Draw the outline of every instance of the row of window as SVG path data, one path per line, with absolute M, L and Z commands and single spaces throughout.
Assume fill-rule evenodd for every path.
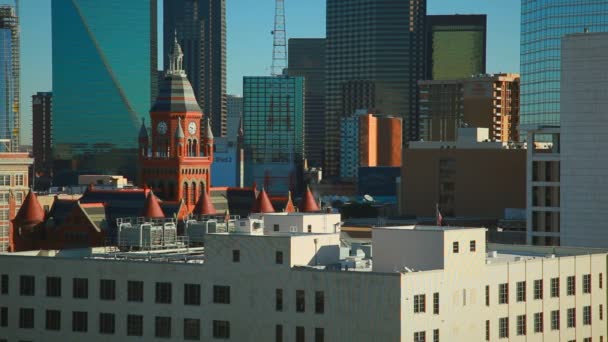
M 516 283 L 516 302 L 522 302 L 526 301 L 527 295 L 527 290 L 526 281 L 521 281 Z M 509 283 L 504 283 L 499 285 L 499 304 L 508 304 L 509 296 Z M 560 293 L 560 278 L 550 278 L 550 295 L 553 299 L 559 297 Z M 533 299 L 538 300 L 543 299 L 543 279 L 534 280 L 533 295 Z M 576 294 L 576 276 L 568 276 L 566 280 L 566 295 L 573 296 Z M 592 290 L 592 283 L 591 274 L 585 274 L 582 278 L 582 294 L 591 294 Z M 603 287 L 603 273 L 598 273 L 598 286 L 601 290 Z M 490 306 L 489 293 L 489 286 L 486 286 L 486 305 Z
M 183 318 L 183 339 L 188 340 L 200 340 L 201 334 L 201 324 L 200 319 L 194 318 Z M 154 319 L 154 331 L 155 337 L 166 338 L 172 338 L 172 318 L 167 316 L 156 316 Z M 144 328 L 144 320 L 143 315 L 129 314 L 126 317 L 126 336 L 143 336 Z M 99 313 L 98 322 L 98 330 L 100 334 L 107 334 L 111 335 L 116 333 L 116 315 L 113 313 Z M 89 316 L 88 312 L 82 311 L 73 311 L 71 317 L 71 328 L 73 332 L 78 332 L 85 333 L 89 331 Z M 45 329 L 51 331 L 57 331 L 61 330 L 62 324 L 62 315 L 60 310 L 45 310 Z M 20 329 L 35 329 L 35 313 L 33 308 L 20 308 L 18 323 Z M 213 338 L 230 338 L 230 321 L 212 320 Z M 0 327 L 8 327 L 8 308 L 4 307 L 0 307 Z
M 236 249 L 232 251 L 232 261 L 235 263 L 239 263 L 241 259 L 241 255 L 240 250 Z M 275 263 L 278 264 L 283 264 L 284 259 L 283 256 L 283 252 L 281 251 L 276 251 L 275 254 Z M 245 224 L 242 221 L 241 224 Z
M 323 314 L 325 311 L 325 297 L 323 291 L 315 291 L 315 314 Z M 306 296 L 304 290 L 296 290 L 296 312 L 302 312 L 302 313 L 306 311 Z M 275 311 L 283 311 L 283 289 L 275 289 Z
M 527 333 L 527 319 L 526 315 L 518 315 L 516 318 L 516 334 L 519 336 L 525 336 Z M 534 314 L 533 321 L 533 329 L 534 333 L 544 333 L 544 312 L 539 312 Z M 509 317 L 501 317 L 499 320 L 499 338 L 509 338 Z M 560 314 L 559 310 L 554 310 L 550 312 L 550 326 L 551 330 L 560 330 Z M 567 308 L 567 328 L 576 328 L 576 312 L 575 308 Z M 583 325 L 591 325 L 592 319 L 591 306 L 584 306 L 582 311 L 583 315 Z M 490 341 L 490 321 L 486 319 L 486 340 Z M 601 304 L 599 307 L 600 319 L 603 319 L 603 309 Z
M 456 254 L 460 252 L 460 246 L 458 241 L 452 242 L 453 252 L 454 253 Z M 476 252 L 476 240 L 470 240 L 469 243 L 469 251 L 472 252 Z

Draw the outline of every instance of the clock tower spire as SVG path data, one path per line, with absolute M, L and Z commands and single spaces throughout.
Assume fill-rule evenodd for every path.
M 140 155 L 141 185 L 150 187 L 161 200 L 176 201 L 182 200 L 192 209 L 199 198 L 202 192 L 210 187 L 210 172 L 213 155 L 207 152 L 209 147 L 205 144 L 214 143 L 205 134 L 205 128 L 199 127 L 203 118 L 203 114 L 195 98 L 194 93 L 183 69 L 183 52 L 175 36 L 169 67 L 159 85 L 159 94 L 150 111 L 151 126 L 149 138 L 142 135 L 146 127 L 142 125 L 140 140 L 140 145 L 144 145 L 149 140 L 149 147 L 140 148 Z

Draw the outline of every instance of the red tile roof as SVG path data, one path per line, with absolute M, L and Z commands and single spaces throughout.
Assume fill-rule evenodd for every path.
M 165 215 L 155 195 L 151 191 L 146 198 L 143 210 L 142 211 L 142 216 L 148 218 L 165 218 Z
M 312 193 L 308 187 L 307 188 L 304 194 L 299 207 L 301 213 L 302 212 L 317 212 L 321 211 Z
M 296 209 L 293 203 L 291 195 L 291 192 L 288 192 L 288 197 L 287 202 L 285 206 L 284 211 L 285 212 L 291 213 L 296 212 Z
M 16 216 L 13 221 L 24 227 L 32 227 L 43 222 L 45 217 L 45 213 L 43 209 L 40 205 L 34 191 L 30 191 L 26 197 Z
M 194 208 L 192 213 L 196 215 L 213 215 L 217 214 L 217 211 L 213 204 L 209 195 L 207 191 L 203 189 L 203 190 Z
M 254 213 L 274 213 L 275 211 L 269 198 L 265 190 L 266 189 L 262 189 L 257 198 L 251 211 Z

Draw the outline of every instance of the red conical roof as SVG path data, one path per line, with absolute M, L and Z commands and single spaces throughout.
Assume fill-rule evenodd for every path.
M 152 192 L 149 192 L 146 199 L 142 212 L 142 216 L 148 218 L 165 218 L 165 215 L 161 208 L 157 198 Z
M 198 215 L 212 215 L 217 214 L 216 208 L 214 206 L 209 195 L 204 188 L 193 210 L 193 214 Z
M 257 198 L 251 211 L 254 213 L 274 213 L 275 211 L 269 198 L 265 190 L 266 189 L 262 189 Z
M 13 221 L 24 227 L 32 227 L 43 222 L 45 217 L 45 213 L 43 209 L 38 201 L 37 197 L 33 191 L 29 191 L 16 216 Z
M 312 193 L 308 187 L 307 187 L 299 207 L 300 212 L 316 212 L 320 211 L 320 209 Z
M 291 213 L 296 212 L 296 209 L 293 203 L 291 195 L 291 193 L 289 190 L 288 195 L 288 199 L 284 209 L 284 212 Z

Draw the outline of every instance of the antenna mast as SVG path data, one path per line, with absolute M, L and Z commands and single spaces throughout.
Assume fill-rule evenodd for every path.
M 273 36 L 273 56 L 271 70 L 271 76 L 278 76 L 283 74 L 283 69 L 287 67 L 287 52 L 286 39 L 285 16 L 284 0 L 276 0 L 275 9 L 274 29 L 271 33 Z

